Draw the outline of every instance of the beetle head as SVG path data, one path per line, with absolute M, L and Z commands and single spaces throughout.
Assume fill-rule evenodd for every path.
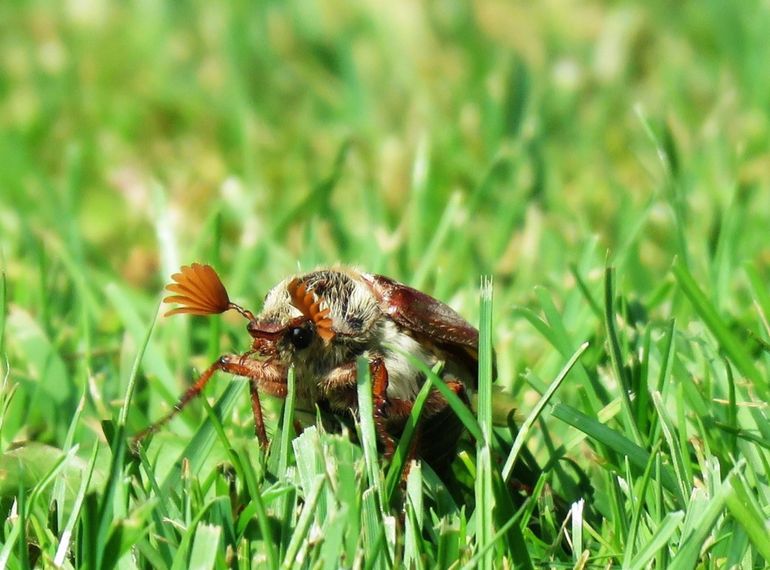
M 379 319 L 382 315 L 369 288 L 358 279 L 355 271 L 341 270 L 320 270 L 284 280 L 268 292 L 263 309 L 249 331 L 255 338 L 275 335 L 277 348 L 285 361 L 299 366 L 311 364 L 317 370 L 335 366 L 359 354 L 374 342 L 377 335 Z
M 252 349 L 262 357 L 278 358 L 286 364 L 305 365 L 312 363 L 315 369 L 329 368 L 356 356 L 376 343 L 382 313 L 369 288 L 362 283 L 357 272 L 346 270 L 323 270 L 284 280 L 268 292 L 262 312 L 258 316 L 230 301 L 226 290 L 212 266 L 195 263 L 190 266 L 183 266 L 180 273 L 172 275 L 173 282 L 166 289 L 175 294 L 165 298 L 165 302 L 180 304 L 165 315 L 184 313 L 198 315 L 218 314 L 230 310 L 235 310 L 248 319 L 247 330 L 253 339 Z

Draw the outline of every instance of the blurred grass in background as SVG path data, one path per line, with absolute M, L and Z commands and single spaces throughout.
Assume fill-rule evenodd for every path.
M 688 499 L 694 480 L 716 485 L 741 458 L 749 464 L 750 509 L 713 535 L 742 565 L 762 564 L 748 521 L 769 516 L 767 408 L 770 163 L 770 9 L 767 2 L 604 3 L 410 2 L 113 3 L 72 1 L 0 3 L 0 265 L 4 274 L 0 353 L 9 366 L 0 421 L 0 449 L 7 454 L 0 480 L 6 521 L 0 561 L 52 560 L 65 519 L 81 480 L 60 466 L 49 503 L 59 509 L 47 532 L 44 515 L 31 530 L 18 522 L 47 511 L 19 511 L 19 482 L 30 491 L 52 467 L 55 450 L 73 447 L 82 470 L 96 441 L 95 488 L 116 473 L 100 421 L 116 417 L 166 279 L 182 262 L 207 261 L 218 267 L 233 297 L 256 311 L 267 288 L 293 271 L 341 262 L 394 276 L 452 304 L 477 323 L 479 275 L 495 275 L 494 337 L 500 384 L 513 390 L 523 416 L 583 339 L 592 342 L 581 369 L 565 381 L 558 398 L 591 417 L 610 404 L 605 421 L 630 440 L 682 468 L 677 507 L 687 513 L 685 523 L 665 518 L 662 498 L 648 534 L 662 529 L 661 553 L 698 555 L 711 527 L 685 550 L 689 520 L 699 520 Z M 247 340 L 240 321 L 159 321 L 147 346 L 127 429 L 132 433 L 163 412 L 199 369 L 223 350 L 244 350 Z M 614 556 L 620 562 L 640 505 L 622 498 L 633 471 L 602 442 L 590 448 L 575 439 L 578 431 L 546 415 L 528 444 L 545 463 L 567 441 L 567 454 L 592 476 L 604 522 L 613 527 L 612 541 L 599 531 L 586 546 L 597 565 Z M 8 470 L 13 441 L 46 443 L 39 466 L 25 455 L 26 469 Z M 205 412 L 197 404 L 164 437 L 180 451 Z M 250 411 L 242 396 L 223 427 L 248 443 Z M 664 441 L 657 423 L 667 408 L 679 433 Z M 618 413 L 625 381 L 645 395 Z M 142 546 L 143 564 L 169 561 L 177 551 L 169 547 L 156 559 Z M 221 448 L 198 476 L 213 482 Z M 478 543 L 457 541 L 465 561 L 478 552 Z M 208 391 L 213 396 L 235 384 L 222 377 Z M 93 518 L 80 525 L 81 554 Z M 655 408 L 646 386 L 665 395 Z M 200 544 L 219 538 L 201 526 Z M 614 290 L 610 285 L 605 265 L 615 267 Z M 156 541 L 160 520 L 143 545 Z

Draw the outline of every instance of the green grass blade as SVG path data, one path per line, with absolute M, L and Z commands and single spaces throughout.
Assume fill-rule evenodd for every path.
M 387 549 L 383 548 L 385 537 L 385 529 L 380 509 L 378 505 L 377 492 L 373 486 L 364 491 L 362 498 L 362 532 L 363 548 L 359 549 L 366 559 L 366 564 L 365 568 L 388 568 L 386 560 Z
M 415 399 L 415 401 L 389 465 L 385 479 L 385 491 L 386 505 L 389 504 L 399 483 L 409 451 L 410 445 L 421 415 L 425 403 L 433 386 L 430 375 L 424 383 Z
M 404 562 L 406 566 L 420 569 L 424 567 L 421 548 L 423 528 L 424 508 L 422 469 L 420 462 L 414 461 L 410 465 L 406 491 L 407 499 L 406 508 L 405 529 Z
M 684 517 L 683 511 L 676 511 L 666 515 L 666 516 L 658 527 L 653 535 L 630 563 L 629 570 L 641 570 L 648 567 L 648 563 L 655 556 L 659 549 L 666 545 L 677 529 Z
M 537 316 L 532 310 L 521 308 L 514 309 L 514 315 L 522 316 L 565 358 L 569 358 L 575 350 L 574 345 L 569 338 L 554 306 L 554 318 L 558 325 L 547 323 Z M 592 409 L 597 410 L 601 408 L 603 404 L 609 401 L 604 387 L 599 384 L 594 375 L 589 375 L 581 363 L 577 363 L 575 372 L 578 376 L 578 381 L 581 385 L 590 388 L 587 393 Z
M 572 407 L 562 403 L 555 403 L 551 412 L 553 416 L 571 425 L 595 440 L 622 455 L 627 456 L 632 465 L 643 470 L 650 459 L 650 453 L 622 435 Z M 673 472 L 668 468 L 663 468 L 661 476 L 664 487 L 676 497 L 678 502 L 683 505 L 685 501 L 681 494 L 681 489 Z
M 161 489 L 164 494 L 168 493 L 180 484 L 182 462 L 184 457 L 189 461 L 190 469 L 194 474 L 198 472 L 211 449 L 217 436 L 216 431 L 208 418 L 201 426 L 184 449 L 161 485 Z M 235 378 L 226 388 L 213 408 L 214 415 L 220 422 L 232 409 L 236 402 L 241 396 L 247 385 L 247 380 Z
M 292 435 L 294 434 L 294 411 L 296 395 L 296 384 L 294 367 L 290 367 L 287 376 L 287 396 L 284 402 L 283 413 L 283 419 L 281 432 L 280 445 L 278 450 L 279 454 L 279 459 L 278 474 L 280 478 L 284 477 L 289 463 L 289 459 Z
M 765 399 L 770 399 L 770 393 L 767 388 L 767 384 L 740 342 L 735 336 L 699 287 L 693 277 L 681 261 L 676 261 L 672 268 L 678 284 L 702 319 L 719 343 L 721 347 L 743 375 L 752 380 L 758 389 L 765 395 Z
M 480 295 L 479 353 L 478 382 L 478 421 L 484 437 L 484 441 L 488 446 L 491 442 L 492 436 L 492 373 L 493 363 L 492 340 L 492 318 L 493 284 L 491 277 L 482 277 Z
M 658 392 L 653 392 L 653 403 L 660 419 L 660 424 L 671 455 L 674 471 L 679 486 L 681 498 L 686 501 L 690 493 L 690 481 L 687 479 L 683 463 L 682 451 L 675 436 L 675 429 L 673 424 L 667 417 L 661 396 Z
M 11 567 L 9 563 L 12 559 L 12 552 L 21 531 L 21 524 L 18 518 L 12 526 L 9 532 L 6 532 L 5 541 L 1 550 L 0 548 L 0 568 L 7 568 Z M 18 565 L 20 563 L 15 559 L 12 560 Z
M 545 407 L 561 385 L 584 352 L 588 349 L 589 344 L 585 341 L 570 358 L 546 391 L 541 397 L 533 409 L 520 427 L 504 465 L 502 471 L 502 476 L 504 481 L 508 481 L 519 454 L 527 439 L 531 428 L 540 416 Z
M 446 384 L 436 373 L 426 366 L 424 362 L 410 353 L 405 352 L 397 347 L 391 345 L 387 347 L 397 351 L 402 354 L 429 379 L 433 385 L 441 394 L 446 399 L 448 404 L 475 440 L 483 439 L 483 433 L 474 415 L 465 403 Z
M 255 515 L 261 534 L 264 545 L 266 562 L 268 568 L 274 569 L 279 567 L 277 554 L 273 543 L 274 539 L 269 517 L 262 498 L 258 494 L 253 496 L 251 504 L 244 509 L 239 519 L 237 531 L 239 535 L 243 534 L 247 526 Z
M 80 399 L 67 431 L 62 449 L 67 452 L 73 447 L 76 430 L 80 422 L 81 417 L 85 407 L 86 399 L 85 390 Z M 59 478 L 55 483 L 52 495 L 52 504 L 56 504 L 60 507 L 64 505 L 65 499 L 65 482 L 63 478 Z M 64 524 L 64 513 L 62 508 L 58 512 L 58 518 L 57 522 L 60 529 Z M 2 419 L 0 416 L 0 430 L 1 432 Z
M 131 372 L 122 406 L 118 416 L 117 428 L 111 443 L 112 457 L 107 486 L 99 508 L 99 519 L 97 539 L 100 545 L 105 545 L 109 528 L 115 514 L 115 503 L 123 475 L 123 466 L 126 449 L 125 430 L 127 417 L 141 364 L 150 341 L 158 315 L 157 310 L 144 336 L 143 342 L 139 344 L 138 349 Z M 101 564 L 104 551 L 98 551 L 97 556 L 97 563 Z
M 639 490 L 637 495 L 638 499 L 634 508 L 633 516 L 629 531 L 625 554 L 623 560 L 623 566 L 630 566 L 633 555 L 636 551 L 636 544 L 640 525 L 643 517 L 646 512 L 645 506 L 646 504 L 647 490 L 651 481 L 653 471 L 655 464 L 655 459 L 658 455 L 660 441 L 658 441 L 651 451 L 649 460 L 642 476 L 641 481 L 637 482 Z
M 669 565 L 672 570 L 683 570 L 695 567 L 706 542 L 709 538 L 711 532 L 724 511 L 727 497 L 730 491 L 731 482 L 735 477 L 736 470 L 733 471 L 708 499 L 706 507 L 700 515 L 693 529 L 682 537 L 679 549 Z
M 379 467 L 377 445 L 377 436 L 373 416 L 372 383 L 368 358 L 360 357 L 357 362 L 357 370 L 358 378 L 357 383 L 359 414 L 359 422 L 361 433 L 361 444 L 363 448 L 368 477 L 370 486 L 376 490 L 382 508 L 385 504 Z
M 510 529 L 519 522 L 521 510 L 518 514 L 511 518 L 503 525 L 499 529 L 492 538 L 485 548 L 478 551 L 462 566 L 462 570 L 471 570 L 479 567 L 480 560 L 486 556 L 488 551 L 500 540 L 506 535 Z M 523 564 L 522 567 L 526 567 Z
M 770 534 L 770 519 L 766 509 L 761 508 L 751 488 L 736 466 L 736 475 L 728 480 L 729 491 L 725 498 L 727 509 L 746 532 L 751 542 L 765 561 L 770 561 L 770 542 L 768 538 Z
M 483 440 L 477 443 L 477 473 L 475 481 L 475 491 L 476 507 L 474 514 L 476 525 L 476 547 L 485 553 L 478 563 L 478 568 L 493 569 L 494 553 L 492 549 L 494 541 L 493 511 L 495 507 L 495 501 L 492 486 L 492 471 L 490 446 Z
M 616 327 L 614 307 L 615 302 L 614 291 L 614 270 L 608 266 L 605 270 L 604 320 L 605 330 L 607 336 L 611 361 L 620 385 L 621 399 L 623 406 L 623 418 L 626 430 L 634 435 L 634 440 L 637 444 L 641 444 L 642 438 L 634 418 L 633 410 L 630 398 L 633 387 L 629 374 L 624 365 L 624 360 Z
M 340 509 L 334 513 L 325 526 L 324 531 L 324 539 L 321 548 L 320 558 L 322 570 L 337 570 L 340 566 L 340 561 L 344 552 L 344 535 L 348 527 L 349 513 L 347 506 L 342 505 Z
M 219 551 L 219 545 L 221 538 L 222 531 L 221 527 L 202 523 L 197 525 L 188 567 L 191 570 L 210 570 L 215 567 L 217 554 Z
M 134 340 L 137 346 L 144 346 L 144 356 L 143 369 L 149 374 L 157 378 L 162 388 L 173 398 L 176 394 L 176 387 L 173 374 L 165 356 L 159 347 L 145 342 L 146 330 L 146 320 L 137 310 L 136 304 L 125 289 L 115 283 L 110 283 L 105 288 L 105 294 L 119 315 L 124 326 Z M 158 315 L 157 305 L 153 318 L 153 327 Z
M 95 443 L 93 446 L 89 461 L 78 491 L 67 522 L 61 534 L 59 542 L 54 559 L 54 565 L 59 566 L 63 564 L 70 546 L 74 531 L 75 526 L 78 520 L 86 493 L 90 484 L 96 463 L 99 444 Z
M 760 314 L 760 319 L 764 326 L 766 334 L 770 336 L 770 293 L 768 293 L 767 283 L 762 277 L 757 269 L 756 264 L 752 262 L 748 262 L 744 264 L 744 269 L 747 275 L 751 288 L 752 293 L 757 307 Z
M 477 461 L 477 470 L 475 482 L 476 507 L 474 514 L 476 525 L 476 547 L 486 553 L 479 561 L 479 568 L 492 569 L 494 557 L 494 550 L 486 547 L 493 543 L 494 526 L 493 513 L 495 502 L 492 486 L 492 470 L 491 455 L 492 433 L 492 344 L 491 340 L 492 328 L 492 301 L 493 291 L 491 278 L 482 278 L 480 300 L 478 408 L 478 419 L 483 438 L 476 441 Z

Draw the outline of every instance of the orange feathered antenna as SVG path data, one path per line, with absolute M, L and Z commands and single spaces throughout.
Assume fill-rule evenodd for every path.
M 314 323 L 318 336 L 327 344 L 333 339 L 336 333 L 332 328 L 332 319 L 328 317 L 330 311 L 329 308 L 321 309 L 320 305 L 320 301 L 316 301 L 312 292 L 308 291 L 306 285 L 298 279 L 294 278 L 288 286 L 288 291 L 291 297 L 292 305 L 298 309 L 305 317 Z
M 165 317 L 176 314 L 209 315 L 222 313 L 229 309 L 235 309 L 248 318 L 254 318 L 251 314 L 234 304 L 230 302 L 228 294 L 217 273 L 210 265 L 194 263 L 189 266 L 183 266 L 180 271 L 171 277 L 174 282 L 166 286 L 167 290 L 175 294 L 164 298 L 164 303 L 176 303 L 181 305 L 165 313 Z

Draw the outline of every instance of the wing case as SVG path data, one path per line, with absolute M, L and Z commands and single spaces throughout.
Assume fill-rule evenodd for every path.
M 448 305 L 422 292 L 383 275 L 363 274 L 363 279 L 371 288 L 379 302 L 382 311 L 424 344 L 437 347 L 475 372 L 478 368 L 478 330 L 469 323 Z

